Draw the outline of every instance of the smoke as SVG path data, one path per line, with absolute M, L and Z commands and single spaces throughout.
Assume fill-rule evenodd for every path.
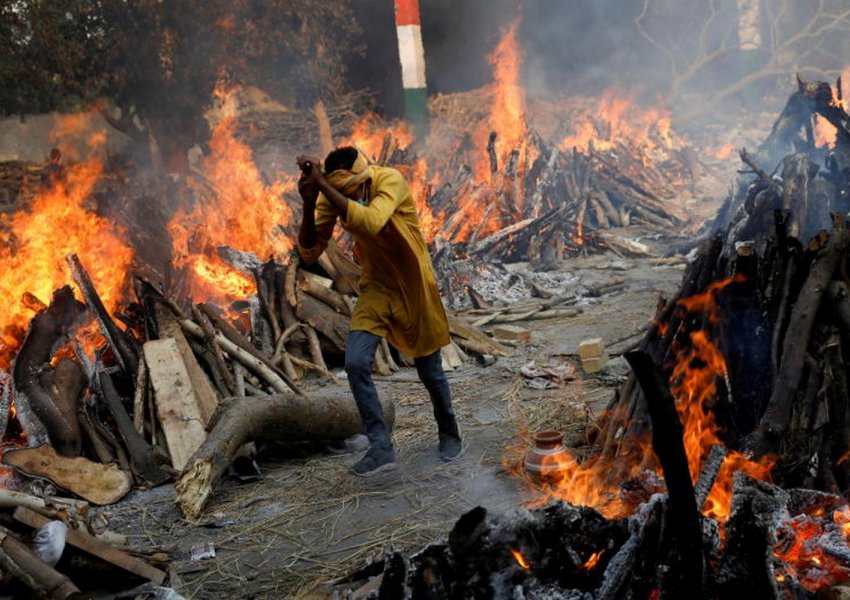
M 715 117 L 742 108 L 764 108 L 765 96 L 775 95 L 775 101 L 767 107 L 776 111 L 792 89 L 794 72 L 800 71 L 819 78 L 834 77 L 850 55 L 850 20 L 829 21 L 829 14 L 840 14 L 840 0 L 825 0 L 823 11 L 806 0 L 767 0 L 757 3 L 726 0 L 574 0 L 557 2 L 550 0 L 421 0 L 422 27 L 426 56 L 429 93 L 450 93 L 475 89 L 491 81 L 492 68 L 486 59 L 510 22 L 521 15 L 520 39 L 524 50 L 523 77 L 530 98 L 552 99 L 572 95 L 595 95 L 614 85 L 652 104 L 665 100 L 674 112 L 691 113 L 712 110 Z M 392 3 L 352 0 L 355 15 L 364 27 L 367 47 L 365 59 L 348 64 L 351 83 L 375 90 L 388 116 L 401 116 L 403 108 Z M 796 36 L 807 27 L 824 34 Z

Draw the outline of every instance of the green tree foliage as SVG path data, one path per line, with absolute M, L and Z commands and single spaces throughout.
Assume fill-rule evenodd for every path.
M 169 157 L 206 138 L 206 124 L 203 117 L 217 83 L 256 85 L 283 101 L 311 104 L 318 95 L 328 99 L 344 89 L 343 54 L 352 51 L 359 31 L 347 1 L 289 0 L 0 0 L 0 113 L 17 114 L 69 109 L 104 98 L 120 109 L 120 119 L 112 115 L 112 123 L 143 143 L 150 133 Z

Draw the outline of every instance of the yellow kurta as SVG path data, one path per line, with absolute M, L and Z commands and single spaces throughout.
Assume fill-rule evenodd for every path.
M 420 231 L 415 204 L 406 181 L 396 169 L 369 165 L 371 175 L 370 202 L 366 206 L 350 201 L 343 227 L 353 235 L 363 269 L 360 284 L 360 295 L 350 323 L 351 330 L 364 330 L 386 338 L 398 350 L 413 357 L 429 355 L 450 342 L 448 324 L 428 251 Z M 298 247 L 302 258 L 308 262 L 316 260 L 329 243 L 337 220 L 337 214 L 328 200 L 321 194 L 317 202 L 315 220 L 319 243 L 313 248 Z

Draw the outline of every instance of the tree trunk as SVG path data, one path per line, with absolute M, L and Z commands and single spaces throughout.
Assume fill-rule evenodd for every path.
M 250 396 L 226 400 L 211 423 L 211 428 L 205 441 L 192 457 L 176 484 L 178 505 L 186 518 L 197 519 L 218 481 L 242 445 L 251 441 L 291 441 L 343 439 L 363 431 L 360 415 L 352 398 L 348 394 L 332 397 L 313 397 L 288 395 Z M 382 397 L 382 405 L 385 416 L 391 424 L 394 420 L 394 409 L 390 400 Z

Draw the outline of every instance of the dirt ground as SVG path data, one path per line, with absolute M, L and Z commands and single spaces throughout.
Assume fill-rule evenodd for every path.
M 465 452 L 460 459 L 444 465 L 437 456 L 437 433 L 426 392 L 409 367 L 378 381 L 379 393 L 392 396 L 396 407 L 395 441 L 400 465 L 396 471 L 370 479 L 353 478 L 346 470 L 360 455 L 335 456 L 316 446 L 261 448 L 258 459 L 264 478 L 248 484 L 226 479 L 210 501 L 200 522 L 188 523 L 177 510 L 173 486 L 134 492 L 121 503 L 104 509 L 114 530 L 129 536 L 131 548 L 165 548 L 171 555 L 172 586 L 187 598 L 308 598 L 318 584 L 337 578 L 382 556 L 387 547 L 410 551 L 447 534 L 460 514 L 480 504 L 492 511 L 509 511 L 532 501 L 535 494 L 501 467 L 504 449 L 517 441 L 522 422 L 530 430 L 557 428 L 573 438 L 605 407 L 623 376 L 615 360 L 610 371 L 585 376 L 578 365 L 577 346 L 583 338 L 602 337 L 613 360 L 641 336 L 633 336 L 651 320 L 659 294 L 671 295 L 679 288 L 685 260 L 623 259 L 608 253 L 564 261 L 563 270 L 575 276 L 575 286 L 591 286 L 621 278 L 625 284 L 619 291 L 584 303 L 578 316 L 518 323 L 532 330 L 531 343 L 516 346 L 512 354 L 487 367 L 473 360 L 449 374 L 456 410 L 464 436 Z M 530 387 L 518 368 L 534 359 L 537 365 L 553 360 L 577 365 L 577 378 L 566 385 L 543 390 Z M 191 548 L 212 543 L 216 556 L 193 561 Z M 344 379 L 321 387 L 324 393 L 348 394 Z

